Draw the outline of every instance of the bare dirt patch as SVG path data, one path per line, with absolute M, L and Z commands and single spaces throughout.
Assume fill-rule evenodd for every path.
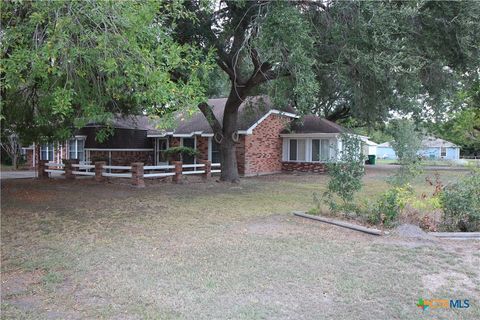
M 19 270 L 8 272 L 2 272 L 2 288 L 1 292 L 2 298 L 12 295 L 17 295 L 26 293 L 32 289 L 36 285 L 40 284 L 43 276 L 44 272 L 40 270 L 31 271 L 31 272 Z

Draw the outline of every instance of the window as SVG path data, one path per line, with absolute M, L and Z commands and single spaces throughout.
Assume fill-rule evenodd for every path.
M 292 140 L 294 139 L 290 140 L 290 147 L 289 160 L 293 161 L 297 160 L 297 140 Z
M 446 157 L 446 153 L 448 153 L 446 151 L 446 147 L 441 147 L 441 157 Z
M 157 165 L 166 164 L 168 164 L 168 160 L 165 154 L 165 150 L 169 149 L 168 148 L 168 139 L 164 138 L 166 139 L 158 139 L 157 142 Z
M 183 138 L 182 140 L 182 144 L 184 147 L 188 147 L 194 149 L 196 149 L 196 143 L 195 138 Z M 184 164 L 194 164 L 196 159 L 195 158 L 194 156 L 183 154 L 182 156 L 182 160 Z
M 305 161 L 306 141 L 305 139 L 290 139 L 289 144 L 289 160 L 292 161 Z
M 313 139 L 312 142 L 312 161 L 320 161 L 324 162 L 329 160 L 330 156 L 329 140 L 327 139 Z
M 74 139 L 69 140 L 69 159 L 77 159 L 80 161 L 84 161 L 84 146 L 85 140 L 76 138 Z
M 211 140 L 212 141 L 211 144 L 212 149 L 211 150 L 211 163 L 220 163 L 220 145 L 218 142 L 217 143 L 213 137 Z
M 50 161 L 54 160 L 54 147 L 53 143 L 48 143 L 46 144 L 42 144 L 40 150 L 40 160 L 46 160 Z

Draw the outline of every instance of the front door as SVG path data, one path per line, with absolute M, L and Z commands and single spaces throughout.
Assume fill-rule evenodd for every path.
M 168 138 L 159 138 L 157 139 L 156 140 L 156 165 L 168 165 L 168 160 L 165 154 L 165 152 L 168 148 Z

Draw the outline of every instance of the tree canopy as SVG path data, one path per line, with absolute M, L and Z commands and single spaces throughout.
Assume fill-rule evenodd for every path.
M 53 139 L 68 138 L 76 127 L 81 127 L 87 121 L 108 121 L 114 113 L 129 114 L 161 114 L 203 101 L 205 97 L 205 77 L 212 65 L 204 54 L 189 44 L 178 44 L 171 36 L 177 19 L 188 19 L 182 8 L 174 3 L 159 1 L 49 1 L 17 2 L 2 3 L 1 97 L 2 127 L 9 127 L 31 142 L 42 138 Z

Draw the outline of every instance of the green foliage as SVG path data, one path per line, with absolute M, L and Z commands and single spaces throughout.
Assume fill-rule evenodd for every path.
M 480 15 L 480 3 L 476 1 L 326 1 L 320 10 L 314 8 L 305 11 L 312 16 L 316 53 L 314 68 L 319 86 L 318 102 L 315 107 L 315 112 L 332 119 L 346 119 L 352 115 L 363 122 L 369 123 L 380 122 L 391 116 L 391 111 L 402 114 L 412 113 L 418 116 L 430 118 L 458 106 L 455 95 L 459 88 L 459 83 L 466 85 L 478 76 L 480 40 L 480 26 L 478 22 Z
M 478 170 L 472 172 L 472 174 L 453 184 L 446 186 L 441 194 L 441 201 L 444 211 L 444 219 L 443 224 L 447 230 L 476 231 L 480 231 L 480 173 Z
M 413 122 L 406 120 L 399 120 L 392 123 L 391 134 L 394 140 L 390 143 L 398 158 L 398 162 L 401 166 L 393 176 L 391 179 L 392 184 L 399 186 L 407 185 L 414 177 L 420 173 L 420 159 L 417 153 L 421 147 L 421 142 L 420 133 L 417 131 Z
M 408 185 L 401 187 L 394 187 L 382 194 L 374 205 L 371 212 L 370 218 L 370 222 L 375 223 L 382 223 L 387 226 L 392 226 L 397 220 L 401 212 L 407 204 L 411 202 L 413 198 L 413 193 L 412 188 Z
M 198 156 L 199 154 L 198 150 L 189 147 L 179 146 L 177 147 L 172 147 L 165 150 L 164 153 L 167 157 L 173 157 L 179 155 L 185 155 L 194 156 Z
M 342 149 L 337 151 L 339 158 L 337 162 L 328 164 L 328 173 L 331 178 L 328 184 L 325 194 L 327 203 L 330 207 L 332 211 L 337 211 L 343 207 L 343 208 L 351 211 L 352 207 L 348 205 L 353 202 L 355 193 L 362 189 L 362 177 L 364 176 L 365 172 L 361 147 L 362 141 L 358 136 L 344 133 L 340 137 L 342 145 Z M 342 205 L 337 204 L 332 196 L 337 195 L 343 201 Z
M 187 17 L 180 10 L 181 6 L 158 1 L 60 1 L 3 2 L 1 13 L 2 26 L 1 81 L 2 100 L 1 105 L 2 127 L 10 127 L 24 137 L 37 141 L 42 137 L 49 140 L 69 138 L 74 128 L 83 126 L 87 121 L 111 119 L 114 113 L 131 114 L 151 113 L 161 115 L 194 106 L 205 98 L 204 79 L 211 69 L 212 63 L 210 56 L 187 44 L 179 44 L 172 39 L 171 30 L 177 19 Z

